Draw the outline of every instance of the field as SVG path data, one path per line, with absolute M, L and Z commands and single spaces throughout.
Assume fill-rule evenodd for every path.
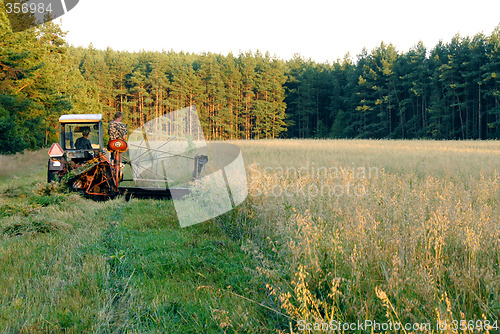
M 486 326 L 500 326 L 500 145 L 497 141 L 269 140 L 235 142 L 242 150 L 247 169 L 249 196 L 245 203 L 225 215 L 204 223 L 180 229 L 171 201 L 115 199 L 107 202 L 95 202 L 46 184 L 46 152 L 27 152 L 23 155 L 0 157 L 0 333 L 217 333 L 434 332 L 438 333 L 499 332 Z

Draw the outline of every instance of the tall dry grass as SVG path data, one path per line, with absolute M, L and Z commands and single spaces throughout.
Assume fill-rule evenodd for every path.
M 290 319 L 321 323 L 333 321 L 350 322 L 369 320 L 409 323 L 472 320 L 498 320 L 500 316 L 500 172 L 500 142 L 374 141 L 332 141 L 295 140 L 285 141 L 238 142 L 244 153 L 249 172 L 250 188 L 248 213 L 260 234 L 267 237 L 267 245 L 248 239 L 245 250 L 262 258 L 261 265 L 255 272 L 266 280 L 270 295 Z M 328 192 L 328 189 L 349 189 L 364 189 L 356 193 Z
M 24 153 L 18 153 L 14 155 L 0 155 L 0 179 L 8 178 L 18 176 L 16 177 L 22 176 L 26 173 L 40 169 L 47 164 L 48 158 L 48 150 L 46 149 L 35 151 L 30 151 L 26 150 Z

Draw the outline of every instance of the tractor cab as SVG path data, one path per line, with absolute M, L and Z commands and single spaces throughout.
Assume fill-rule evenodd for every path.
M 53 144 L 49 152 L 48 177 L 49 182 L 56 179 L 59 172 L 63 170 L 68 164 L 74 167 L 98 156 L 100 152 L 104 152 L 102 114 L 75 114 L 71 115 L 62 115 L 59 119 L 59 145 Z
M 102 114 L 79 114 L 75 115 L 62 115 L 59 119 L 59 134 L 60 132 L 59 144 L 63 151 L 65 151 L 67 160 L 88 160 L 94 157 L 96 152 L 97 153 L 104 150 L 103 137 L 103 131 Z M 83 147 L 78 145 L 79 138 L 84 137 L 85 134 L 88 134 L 87 140 L 91 142 L 91 148 L 81 148 Z

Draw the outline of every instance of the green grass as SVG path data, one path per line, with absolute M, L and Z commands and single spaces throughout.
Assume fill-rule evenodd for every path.
M 121 198 L 106 202 L 95 202 L 81 197 L 76 194 L 62 193 L 57 187 L 45 186 L 43 182 L 45 170 L 41 168 L 27 175 L 2 177 L 0 186 L 0 333 L 43 333 L 47 332 L 74 333 L 88 332 L 183 333 L 264 332 L 269 328 L 281 326 L 278 314 L 269 315 L 270 310 L 257 304 L 265 301 L 268 293 L 248 269 L 254 267 L 253 259 L 241 249 L 241 240 L 234 239 L 224 232 L 224 218 L 185 229 L 179 228 L 172 202 L 168 201 L 134 199 L 128 202 Z

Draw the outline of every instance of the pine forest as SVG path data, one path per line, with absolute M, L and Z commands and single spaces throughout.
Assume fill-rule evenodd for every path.
M 220 140 L 287 138 L 333 138 L 416 139 L 423 138 L 445 140 L 500 139 L 500 25 L 489 36 L 477 33 L 474 37 L 457 35 L 450 41 L 441 41 L 430 49 L 417 40 L 414 47 L 405 52 L 398 51 L 392 44 L 382 43 L 371 51 L 365 50 L 354 58 L 349 55 L 327 64 L 305 59 L 298 54 L 293 59 L 284 60 L 260 51 L 250 51 L 225 55 L 210 53 L 197 54 L 169 51 L 129 52 L 67 46 L 65 34 L 57 24 L 51 23 L 13 34 L 4 13 L 0 16 L 0 54 L 0 153 L 7 154 L 46 146 L 57 140 L 58 116 L 67 113 L 102 113 L 107 123 L 117 111 L 122 111 L 129 128 L 140 127 L 144 122 L 174 110 L 195 104 L 207 139 Z

